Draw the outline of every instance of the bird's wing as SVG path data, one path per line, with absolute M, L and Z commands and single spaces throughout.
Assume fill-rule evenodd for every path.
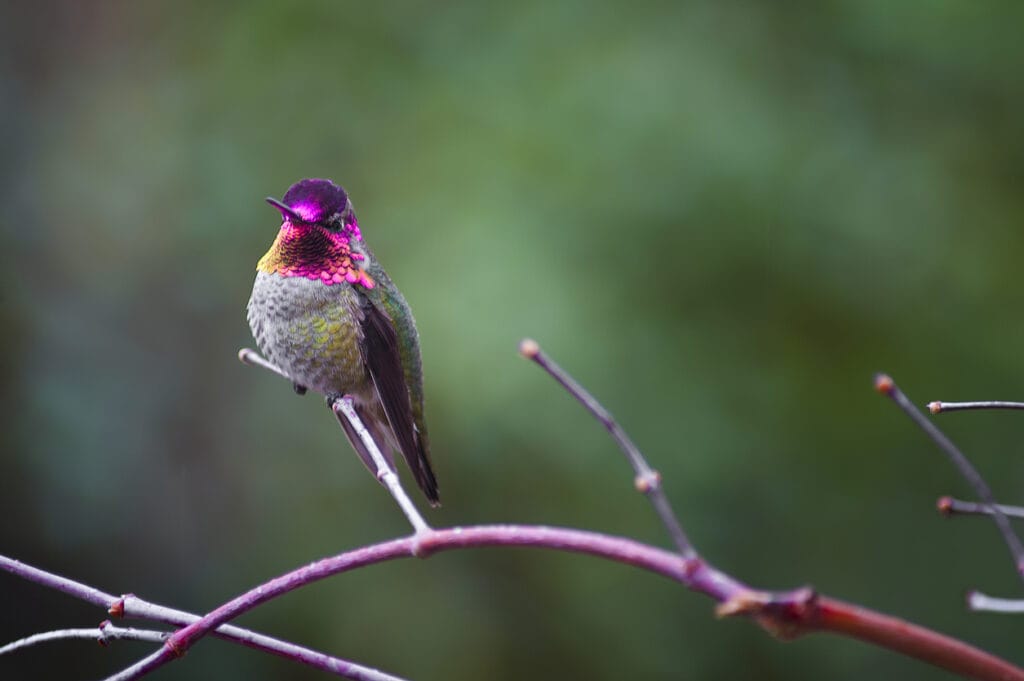
M 381 293 L 382 285 L 361 294 L 362 323 L 362 354 L 397 442 L 418 484 L 433 506 L 439 504 L 438 486 L 429 460 L 429 447 L 422 416 L 422 384 L 419 372 L 419 351 L 415 328 L 407 306 L 400 294 Z M 395 319 L 407 320 L 396 324 Z M 395 307 L 400 304 L 404 309 Z

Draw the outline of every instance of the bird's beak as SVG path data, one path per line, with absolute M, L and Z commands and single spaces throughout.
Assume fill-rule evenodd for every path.
M 301 216 L 290 207 L 282 202 L 272 197 L 267 197 L 266 202 L 280 211 L 284 219 L 296 222 L 304 222 Z

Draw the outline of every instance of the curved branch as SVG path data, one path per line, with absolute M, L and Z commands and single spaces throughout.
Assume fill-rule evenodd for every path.
M 118 597 L 95 588 L 0 554 L 0 570 L 45 587 L 53 589 L 102 608 L 113 616 L 148 620 L 183 627 L 200 620 L 198 615 L 148 602 L 131 594 Z M 403 681 L 400 678 L 295 644 L 232 625 L 223 625 L 212 633 L 219 638 L 291 660 L 350 679 L 380 681 Z
M 996 681 L 1024 681 L 1024 671 L 999 658 L 953 638 L 884 614 L 816 595 L 811 588 L 776 594 L 754 590 L 697 558 L 688 558 L 629 539 L 578 530 L 541 526 L 496 525 L 434 530 L 346 552 L 302 567 L 271 580 L 222 605 L 198 621 L 174 633 L 158 651 L 108 679 L 112 681 L 134 680 L 183 655 L 189 648 L 216 627 L 269 600 L 310 583 L 337 574 L 399 558 L 424 557 L 434 552 L 481 547 L 531 547 L 586 554 L 644 569 L 666 577 L 719 602 L 719 615 L 747 615 L 775 636 L 787 639 L 818 631 L 836 633 L 883 647 L 971 678 Z
M 120 627 L 114 626 L 109 621 L 105 621 L 97 627 L 89 628 L 65 629 L 43 632 L 20 639 L 0 647 L 0 655 L 6 654 L 41 643 L 60 640 L 84 639 L 93 641 L 105 646 L 112 640 L 132 640 L 155 643 L 160 643 L 164 641 L 170 636 L 172 632 Z

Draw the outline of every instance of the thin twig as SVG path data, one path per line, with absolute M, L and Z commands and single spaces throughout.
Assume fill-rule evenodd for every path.
M 927 406 L 932 415 L 944 412 L 970 410 L 991 410 L 1004 409 L 1017 410 L 1024 409 L 1024 403 L 1011 401 L 982 401 L 960 402 L 952 402 L 932 401 Z
M 41 569 L 15 559 L 0 554 L 0 570 L 29 581 L 60 592 L 100 607 L 107 610 L 119 599 L 115 596 L 84 584 Z
M 105 645 L 114 640 L 134 640 L 139 641 L 161 643 L 169 637 L 171 632 L 120 627 L 114 625 L 105 620 L 99 627 L 88 628 L 66 629 L 44 632 L 20 639 L 0 647 L 0 655 L 2 655 L 45 642 L 60 640 L 79 639 L 87 639 Z
M 249 348 L 241 348 L 238 353 L 238 357 L 241 362 L 248 365 L 259 367 L 277 375 L 291 382 L 292 378 L 281 369 L 274 364 L 264 358 L 255 351 Z
M 348 395 L 328 399 L 328 405 L 343 428 L 346 421 L 351 425 L 368 451 L 376 468 L 375 475 L 392 496 L 418 535 L 430 528 L 405 492 L 396 473 L 389 464 L 353 407 L 352 400 Z M 285 371 L 249 348 L 242 348 L 238 354 L 239 360 L 246 364 L 267 370 L 289 381 L 293 380 Z
M 1012 528 L 1007 517 L 998 506 L 988 485 L 967 458 L 945 434 L 927 418 L 907 397 L 889 375 L 877 374 L 875 380 L 876 390 L 889 397 L 910 417 L 947 456 L 979 497 L 992 511 L 993 518 L 1013 558 L 1019 576 L 1024 580 L 1024 547 Z
M 0 554 L 0 570 L 34 583 L 63 593 L 102 608 L 113 616 L 141 619 L 182 627 L 200 620 L 198 615 L 148 602 L 131 594 L 119 597 L 81 583 L 35 567 Z M 349 679 L 368 681 L 403 681 L 398 677 L 305 647 L 232 625 L 225 625 L 217 628 L 213 635 L 224 640 L 265 652 Z
M 635 488 L 649 499 L 682 557 L 688 559 L 697 557 L 697 553 L 681 526 L 663 490 L 660 474 L 649 465 L 639 449 L 610 413 L 582 386 L 543 351 L 537 342 L 531 339 L 525 339 L 520 342 L 519 351 L 521 355 L 539 365 L 561 385 L 595 417 L 607 429 L 626 457 L 635 472 Z
M 970 591 L 967 595 L 967 602 L 968 608 L 974 611 L 983 611 L 1010 614 L 1019 614 L 1024 613 L 1024 600 L 1018 599 L 1008 599 L 989 596 L 977 591 Z
M 360 681 L 406 681 L 400 677 L 382 671 L 262 634 L 229 623 L 217 628 L 212 635 L 258 650 L 270 653 L 340 677 Z M 123 597 L 115 606 L 123 611 L 123 617 L 157 621 L 182 627 L 197 622 L 202 618 L 198 615 L 152 603 L 130 594 Z
M 397 559 L 412 557 L 418 551 L 429 553 L 481 547 L 531 547 L 585 554 L 637 567 L 664 576 L 719 602 L 718 615 L 747 615 L 771 633 L 787 639 L 814 632 L 827 631 L 868 642 L 972 678 L 996 681 L 1024 681 L 1024 669 L 955 639 L 902 620 L 815 594 L 811 588 L 776 594 L 755 590 L 697 558 L 685 559 L 674 553 L 624 538 L 564 528 L 510 525 L 463 527 L 433 530 L 421 535 L 397 539 L 357 549 L 312 563 L 266 582 L 214 610 L 195 623 L 174 633 L 161 649 L 107 680 L 123 681 L 135 680 L 179 657 L 213 628 L 281 595 L 330 576 Z
M 389 465 L 355 410 L 350 395 L 331 400 L 330 407 L 339 421 L 345 418 L 356 432 L 368 451 L 377 469 L 376 474 L 377 479 L 385 486 L 413 527 L 417 534 L 427 532 L 430 528 L 418 511 L 402 487 L 397 475 Z
M 945 516 L 962 515 L 994 515 L 992 507 L 980 503 L 961 500 L 950 496 L 943 496 L 938 499 L 936 504 L 939 511 Z M 1024 518 L 1024 507 L 998 504 L 996 506 L 1006 517 L 1019 518 Z

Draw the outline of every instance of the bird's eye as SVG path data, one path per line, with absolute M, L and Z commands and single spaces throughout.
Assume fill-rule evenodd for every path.
M 344 220 L 341 213 L 335 213 L 324 222 L 324 226 L 331 231 L 341 231 L 344 226 Z

